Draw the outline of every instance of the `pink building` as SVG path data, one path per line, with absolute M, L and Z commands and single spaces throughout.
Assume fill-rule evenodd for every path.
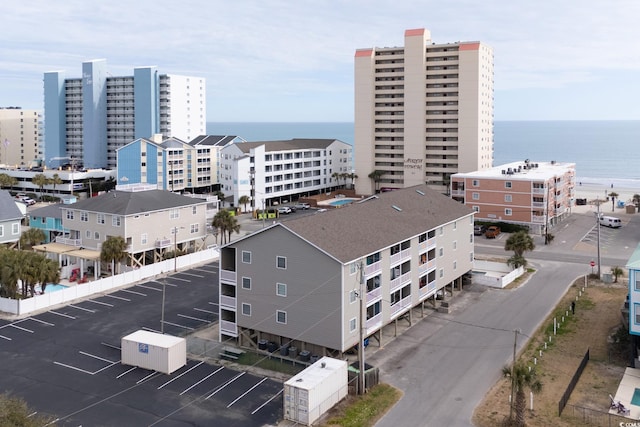
M 451 197 L 474 209 L 476 220 L 513 223 L 527 225 L 532 234 L 544 234 L 547 227 L 555 224 L 570 215 L 575 193 L 575 163 L 549 162 L 533 162 L 525 161 L 511 163 L 476 172 L 453 174 L 451 180 Z

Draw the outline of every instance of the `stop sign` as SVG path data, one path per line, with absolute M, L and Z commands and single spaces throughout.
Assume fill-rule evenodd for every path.
M 594 260 L 590 261 L 590 266 L 593 267 L 595 266 L 595 262 L 593 261 Z

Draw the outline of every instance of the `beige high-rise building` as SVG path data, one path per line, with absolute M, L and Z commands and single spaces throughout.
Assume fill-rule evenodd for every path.
M 355 172 L 359 177 L 356 183 L 356 191 L 360 194 L 371 194 L 379 190 L 403 188 L 426 183 L 433 188 L 444 192 L 449 188 L 450 177 L 453 173 L 483 170 L 491 167 L 493 159 L 493 95 L 494 73 L 492 49 L 480 42 L 458 42 L 439 44 L 433 43 L 429 31 L 424 29 L 405 30 L 405 46 L 359 49 L 355 52 Z
M 19 107 L 0 107 L 0 164 L 5 166 L 20 167 L 27 167 L 31 166 L 42 158 L 40 143 L 40 133 L 42 116 L 40 111 L 23 109 Z

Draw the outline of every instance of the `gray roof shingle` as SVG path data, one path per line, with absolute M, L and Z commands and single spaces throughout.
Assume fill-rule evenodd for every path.
M 78 202 L 72 205 L 65 205 L 72 209 L 120 215 L 124 216 L 157 211 L 186 206 L 206 203 L 207 200 L 189 197 L 163 190 L 148 190 L 135 192 L 119 191 L 112 191 L 93 198 L 86 199 Z
M 10 220 L 19 219 L 23 217 L 22 213 L 16 204 L 16 200 L 11 196 L 9 192 L 4 190 L 0 190 L 0 221 L 6 221 Z
M 335 139 L 313 139 L 295 138 L 290 140 L 260 141 L 238 143 L 235 145 L 247 154 L 250 150 L 250 149 L 265 145 L 265 151 L 283 151 L 305 149 L 324 149 L 337 140 Z
M 357 259 L 445 224 L 471 214 L 472 209 L 423 185 L 382 193 L 365 201 L 352 203 L 343 207 L 312 215 L 284 221 L 280 224 L 344 263 Z

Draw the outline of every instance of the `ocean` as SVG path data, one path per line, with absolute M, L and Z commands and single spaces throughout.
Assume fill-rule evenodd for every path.
M 534 162 L 552 161 L 575 163 L 577 179 L 585 183 L 610 183 L 618 187 L 640 187 L 640 168 L 636 169 L 635 165 L 640 165 L 640 121 L 496 121 L 494 128 L 494 165 L 529 159 Z M 353 122 L 279 123 L 251 123 L 233 122 L 225 123 L 209 122 L 207 126 L 207 133 L 214 135 L 237 135 L 249 141 L 265 141 L 298 138 L 332 138 L 353 144 L 354 138 Z

